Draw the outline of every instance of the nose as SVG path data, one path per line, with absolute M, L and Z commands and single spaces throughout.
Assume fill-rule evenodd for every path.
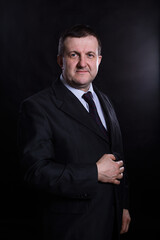
M 85 56 L 80 56 L 78 63 L 78 67 L 81 68 L 85 68 L 86 66 L 86 60 Z

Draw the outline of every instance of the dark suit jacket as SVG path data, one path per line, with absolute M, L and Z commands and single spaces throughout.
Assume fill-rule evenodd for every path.
M 123 154 L 121 134 L 118 122 L 112 106 L 107 96 L 94 87 L 94 89 L 97 94 L 102 105 L 110 135 L 109 139 L 105 137 L 89 114 L 76 97 L 58 80 L 50 87 L 31 97 L 24 101 L 21 107 L 19 122 L 19 132 L 18 136 L 21 155 L 21 163 L 24 173 L 24 179 L 31 185 L 40 190 L 44 197 L 44 222 L 46 227 L 45 240 L 51 239 L 82 240 L 102 240 L 106 239 L 105 229 L 110 221 L 106 219 L 109 209 L 107 205 L 111 199 L 114 203 L 116 207 L 116 220 L 119 231 L 121 226 L 122 208 L 128 208 L 128 196 L 127 192 L 128 186 L 124 177 L 119 186 L 111 184 L 106 184 L 98 182 L 96 162 L 106 153 L 111 153 L 115 155 L 117 160 L 124 159 Z

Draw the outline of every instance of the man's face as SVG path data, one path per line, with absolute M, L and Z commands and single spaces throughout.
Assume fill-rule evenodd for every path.
M 68 84 L 75 88 L 87 91 L 91 82 L 93 81 L 97 74 L 99 65 L 101 61 L 102 55 L 101 57 L 98 53 L 98 43 L 97 39 L 93 36 L 88 36 L 84 37 L 78 38 L 67 37 L 64 42 L 64 55 L 62 56 L 58 56 L 58 63 L 62 69 L 63 78 L 64 77 Z

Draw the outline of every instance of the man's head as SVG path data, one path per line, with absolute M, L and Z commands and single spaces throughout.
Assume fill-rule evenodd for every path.
M 59 40 L 58 53 L 59 56 L 63 56 L 65 48 L 65 44 L 64 43 L 66 38 L 69 37 L 76 38 L 80 38 L 88 36 L 93 36 L 97 39 L 98 45 L 98 54 L 101 55 L 101 48 L 102 48 L 100 39 L 96 32 L 89 26 L 87 25 L 79 24 L 81 25 L 76 25 L 70 28 L 63 32 Z
M 101 53 L 101 44 L 100 40 L 98 36 L 89 26 L 83 25 L 77 25 L 65 31 L 60 38 L 59 42 L 58 53 L 58 63 L 62 69 L 63 76 L 68 83 L 70 85 L 76 88 L 86 91 L 90 84 L 96 76 L 98 72 L 98 68 L 102 58 Z

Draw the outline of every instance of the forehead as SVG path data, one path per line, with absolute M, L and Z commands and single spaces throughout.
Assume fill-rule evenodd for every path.
M 64 46 L 66 51 L 79 51 L 77 52 L 86 51 L 92 51 L 97 52 L 98 50 L 98 42 L 96 38 L 97 37 L 91 36 L 87 36 L 85 37 L 78 38 L 74 37 L 67 37 L 64 42 Z

